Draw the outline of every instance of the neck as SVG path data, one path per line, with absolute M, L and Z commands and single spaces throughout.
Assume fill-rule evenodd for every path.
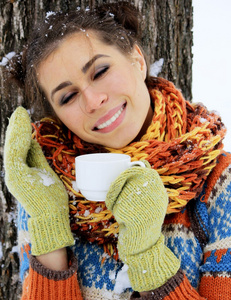
M 151 106 L 152 105 L 150 105 L 147 115 L 147 116 L 142 127 L 140 131 L 136 137 L 132 142 L 139 141 L 141 138 L 146 132 L 152 121 L 153 117 L 153 110 Z

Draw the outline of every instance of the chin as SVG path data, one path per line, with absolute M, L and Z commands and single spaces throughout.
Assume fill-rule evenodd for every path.
M 103 146 L 116 149 L 120 149 L 129 145 L 133 140 L 134 139 L 130 140 L 130 138 L 128 141 L 124 141 L 118 140 L 120 141 L 114 141 L 113 143 L 109 143 L 106 145 Z
M 105 134 L 105 138 L 103 140 L 101 135 L 101 137 L 102 138 L 89 141 L 91 140 L 87 141 L 90 143 L 94 143 L 102 146 L 105 147 L 116 149 L 120 149 L 127 146 L 132 142 L 136 140 L 139 135 L 139 130 L 132 130 L 134 131 L 132 133 L 131 131 L 124 129 L 128 132 L 126 132 L 127 136 L 125 135 L 124 134 L 124 130 L 122 133 L 116 132 L 118 133 L 111 136 L 110 137 Z M 138 131 L 138 135 L 137 132 L 137 131 Z M 121 137 L 122 135 L 122 139 Z

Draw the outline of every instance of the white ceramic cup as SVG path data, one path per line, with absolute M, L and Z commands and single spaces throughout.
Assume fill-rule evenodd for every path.
M 131 162 L 131 159 L 129 155 L 112 153 L 98 153 L 96 154 L 88 154 L 79 156 L 75 158 L 76 180 L 76 184 L 77 188 L 85 198 L 91 201 L 105 201 L 107 193 L 112 182 L 118 177 L 120 173 L 133 166 L 138 166 L 145 167 L 144 163 L 140 161 Z

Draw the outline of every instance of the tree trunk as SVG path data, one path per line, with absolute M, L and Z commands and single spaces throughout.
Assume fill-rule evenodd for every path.
M 144 16 L 143 40 L 144 48 L 150 60 L 151 64 L 163 57 L 164 61 L 161 73 L 159 75 L 175 83 L 177 87 L 181 89 L 185 97 L 191 101 L 192 65 L 192 0 L 146 0 L 148 1 L 136 0 L 134 2 L 142 12 Z M 24 105 L 23 95 L 20 90 L 14 86 L 6 84 L 6 79 L 1 66 L 0 71 L 1 88 L 0 91 L 0 99 L 1 103 L 0 110 L 0 164 L 1 168 L 0 177 L 0 260 L 0 299 L 19 299 L 21 291 L 21 285 L 18 274 L 19 264 L 19 260 L 17 250 L 16 228 L 15 224 L 17 216 L 17 207 L 16 202 L 7 190 L 4 181 L 3 156 L 3 151 L 5 132 L 8 123 L 8 119 L 14 110 L 19 105 Z M 56 1 L 42 0 L 29 1 L 23 0 L 1 0 L 0 7 L 0 61 L 9 53 L 13 51 L 20 52 L 27 39 L 29 33 L 34 24 L 40 17 L 44 17 L 47 11 L 54 11 L 60 9 L 66 11 L 76 9 L 77 6 L 85 7 L 90 6 L 96 6 L 104 2 L 114 2 L 112 1 L 95 0 L 86 1 L 60 0 Z

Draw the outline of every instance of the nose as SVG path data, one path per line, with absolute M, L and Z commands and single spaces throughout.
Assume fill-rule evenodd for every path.
M 88 86 L 82 93 L 85 110 L 87 113 L 91 113 L 100 108 L 101 108 L 102 105 L 108 101 L 108 97 L 106 93 L 101 91 L 96 91 L 98 90 L 91 86 Z

